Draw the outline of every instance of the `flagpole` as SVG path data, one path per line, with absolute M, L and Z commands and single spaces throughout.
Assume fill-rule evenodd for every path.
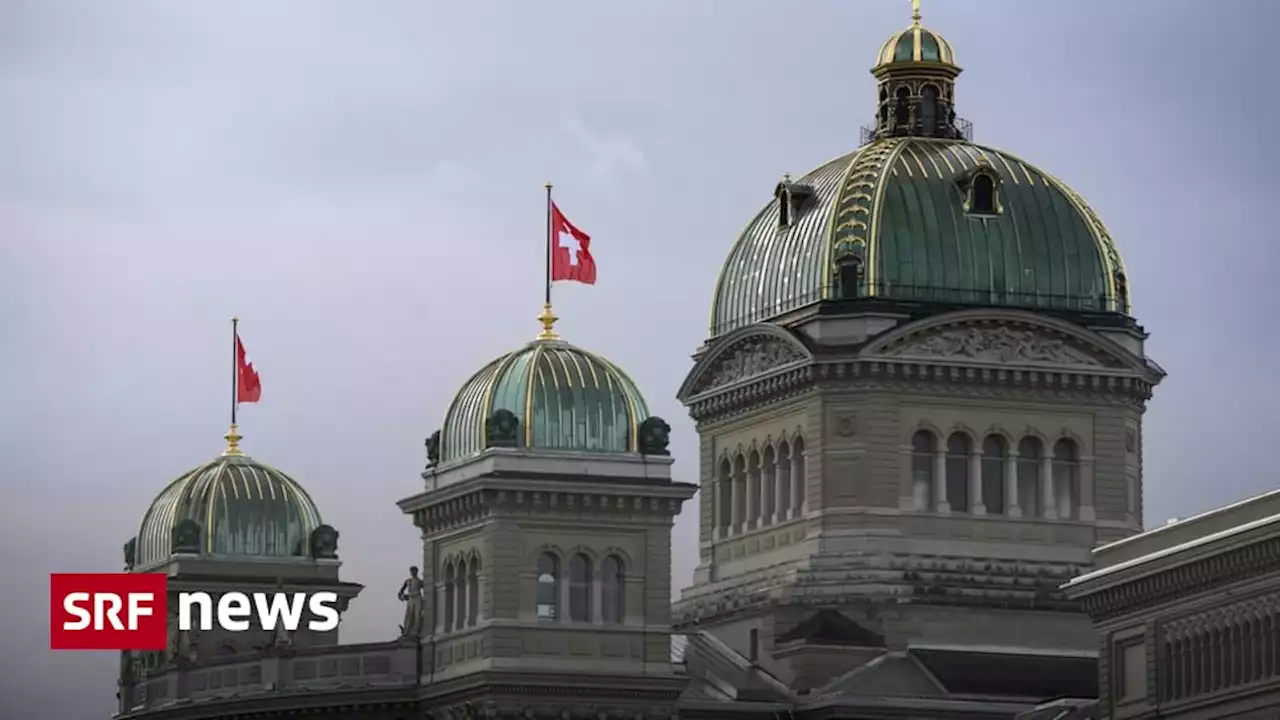
M 225 455 L 237 455 L 242 454 L 237 444 L 241 438 L 237 429 L 238 389 L 239 384 L 238 317 L 233 316 L 231 320 L 233 333 L 232 352 L 232 382 L 231 405 L 231 421 L 230 428 L 226 436 L 227 446 L 223 453 Z
M 544 328 L 537 336 L 537 340 L 556 340 L 560 338 L 553 328 L 555 323 L 559 319 L 553 314 L 551 300 L 553 256 L 553 218 L 552 185 L 549 181 L 545 184 L 546 192 L 546 245 L 545 249 L 546 261 L 545 269 L 546 273 L 545 282 L 544 303 L 542 312 L 538 318 Z
M 546 247 L 545 270 L 546 278 L 544 304 L 549 308 L 551 304 L 552 274 L 552 234 L 552 183 L 548 182 L 545 186 L 546 190 L 546 207 L 545 211 L 546 239 Z

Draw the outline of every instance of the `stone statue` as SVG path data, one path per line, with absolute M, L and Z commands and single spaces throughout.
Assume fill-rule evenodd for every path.
M 277 622 L 274 628 L 271 644 L 272 648 L 287 648 L 293 645 L 293 634 L 288 630 L 283 622 Z
M 440 456 L 441 430 L 436 430 L 427 438 L 425 442 L 427 457 L 427 467 L 432 467 L 438 464 Z
M 661 417 L 651 416 L 642 422 L 639 427 L 639 453 L 647 455 L 670 455 L 668 448 L 669 443 L 670 427 Z
M 312 556 L 316 558 L 333 559 L 337 558 L 337 553 L 339 533 L 331 526 L 323 523 L 312 531 L 310 539 L 310 545 Z
M 398 599 L 406 604 L 403 624 L 400 629 L 402 638 L 416 638 L 421 636 L 424 599 L 424 584 L 419 575 L 419 568 L 412 565 L 409 569 L 409 576 L 402 584 L 398 592 Z
M 200 539 L 201 527 L 197 522 L 189 518 L 184 518 L 173 528 L 171 539 L 171 551 L 175 554 L 197 554 L 200 550 Z
M 519 420 L 512 412 L 506 409 L 498 409 L 486 420 L 486 431 L 487 447 L 517 447 Z
M 137 538 L 133 537 L 123 546 L 124 564 L 126 568 L 131 568 L 134 566 L 136 558 L 136 552 Z

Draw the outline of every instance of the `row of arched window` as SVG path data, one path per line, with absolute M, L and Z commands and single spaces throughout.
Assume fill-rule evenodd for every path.
M 1061 438 L 1055 442 L 1050 453 L 1046 453 L 1043 441 L 1037 436 L 1025 436 L 1013 446 L 1001 435 L 991 434 L 976 445 L 967 433 L 953 432 L 943 445 L 932 431 L 922 428 L 912 437 L 911 466 L 914 504 L 917 510 L 1067 519 L 1079 517 L 1081 485 L 1079 446 L 1071 438 Z
M 1242 619 L 1224 627 L 1208 628 L 1163 643 L 1158 669 L 1160 697 L 1165 701 L 1197 696 L 1280 675 L 1280 629 L 1275 615 Z
M 569 557 L 566 573 L 560 557 L 549 551 L 541 554 L 537 560 L 536 573 L 535 612 L 539 621 L 558 622 L 622 624 L 625 619 L 626 568 L 622 559 L 614 554 L 607 555 L 596 568 L 592 558 L 584 553 L 575 553 Z
M 480 618 L 480 575 L 482 568 L 479 555 L 473 553 L 470 557 L 445 560 L 442 575 L 442 612 L 438 614 L 442 621 L 441 632 L 448 632 L 475 626 Z
M 926 136 L 938 136 L 940 129 L 952 127 L 955 122 L 955 113 L 949 96 L 934 84 L 926 84 L 921 87 L 917 96 L 907 84 L 900 84 L 895 89 L 891 98 L 888 87 L 882 86 L 879 93 L 879 105 L 878 124 L 881 131 L 899 130 L 909 132 L 917 129 Z
M 791 439 L 769 444 L 761 451 L 753 448 L 747 453 L 737 453 L 732 459 L 725 457 L 720 461 L 715 487 L 715 513 L 714 526 L 721 537 L 737 534 L 799 516 L 804 503 L 805 449 L 803 437 L 798 435 Z

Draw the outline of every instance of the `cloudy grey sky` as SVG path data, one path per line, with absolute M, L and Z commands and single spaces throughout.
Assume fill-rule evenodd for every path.
M 641 383 L 655 412 L 673 421 L 677 475 L 696 482 L 694 430 L 673 396 L 702 337 L 719 263 L 784 171 L 799 173 L 853 148 L 874 107 L 869 65 L 880 42 L 909 21 L 907 0 L 548 2 L 9 0 L 0 3 L 0 344 L 7 360 L 0 381 L 4 498 L 0 505 L 2 717 L 100 718 L 113 707 L 115 661 L 110 655 L 47 652 L 47 572 L 114 570 L 145 506 L 166 481 L 220 451 L 228 415 L 228 316 L 241 315 L 244 340 L 264 379 L 264 400 L 241 414 L 248 451 L 304 481 L 341 537 L 345 576 L 369 586 L 343 624 L 346 640 L 389 639 L 400 614 L 393 590 L 420 550 L 413 528 L 392 503 L 419 489 L 423 437 L 435 428 L 454 389 L 482 362 L 531 338 L 541 297 L 543 181 L 554 180 L 565 213 L 593 236 L 600 284 L 556 290 L 565 337 L 617 360 Z M 1125 255 L 1151 355 L 1171 373 L 1151 406 L 1145 431 L 1148 523 L 1186 514 L 1273 487 L 1277 337 L 1277 104 L 1269 47 L 1246 30 L 1280 22 L 1280 4 L 1240 0 L 925 0 L 925 22 L 950 38 L 962 65 L 959 111 L 975 123 L 977 139 L 1022 155 L 1074 185 L 1102 214 Z M 697 519 L 688 512 L 677 523 L 676 544 L 693 545 Z M 676 585 L 687 583 L 696 552 L 677 552 Z

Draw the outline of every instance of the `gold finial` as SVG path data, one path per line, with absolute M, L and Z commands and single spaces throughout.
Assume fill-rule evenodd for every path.
M 554 314 L 550 303 L 545 303 L 542 312 L 537 318 L 541 323 L 543 327 L 542 331 L 536 337 L 537 340 L 555 340 L 559 339 L 559 335 L 554 331 L 554 324 L 559 318 Z
M 912 16 L 913 26 L 920 26 L 921 16 L 920 0 L 912 0 Z
M 244 454 L 239 447 L 239 441 L 243 438 L 238 432 L 237 424 L 232 424 L 228 432 L 224 437 L 227 441 L 227 446 L 221 455 L 226 456 L 240 456 Z

